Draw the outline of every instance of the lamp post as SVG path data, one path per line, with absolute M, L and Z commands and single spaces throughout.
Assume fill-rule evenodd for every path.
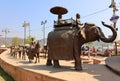
M 29 27 L 30 25 L 30 23 L 26 23 L 26 22 L 25 20 L 23 24 L 24 30 L 24 46 L 26 42 L 25 43 L 26 39 L 26 27 Z M 30 36 L 30 31 L 29 34 Z
M 111 5 L 110 4 L 109 8 L 113 8 L 113 15 L 110 20 L 111 21 L 113 22 L 113 25 L 117 32 L 117 30 L 116 25 L 117 21 L 119 18 L 120 17 L 116 15 L 116 11 L 118 11 L 117 7 L 116 9 L 116 4 L 114 0 L 112 0 Z M 114 40 L 115 46 L 115 54 L 118 55 L 117 48 L 117 37 L 115 41 Z
M 41 21 L 41 25 L 43 25 L 43 45 L 45 45 L 45 25 L 47 22 L 47 20 L 43 21 Z
M 5 47 L 7 47 L 7 35 L 10 31 L 6 28 L 1 31 L 5 33 Z
M 31 30 L 29 25 L 29 39 L 31 36 Z

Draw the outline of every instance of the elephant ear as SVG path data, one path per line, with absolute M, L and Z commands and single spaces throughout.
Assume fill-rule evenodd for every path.
M 85 27 L 91 27 L 96 25 L 94 23 L 86 22 L 85 25 Z
M 91 31 L 92 29 L 93 28 L 97 26 L 93 23 L 87 22 L 86 22 L 84 26 L 84 27 L 86 30 L 87 31 Z

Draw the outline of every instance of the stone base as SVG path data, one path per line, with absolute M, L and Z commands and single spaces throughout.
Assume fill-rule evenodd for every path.
M 115 72 L 120 75 L 120 56 L 111 56 L 113 57 L 108 57 L 105 61 L 107 67 L 108 67 Z
M 46 66 L 46 60 L 48 59 L 42 59 L 41 57 L 40 62 L 41 63 L 29 63 L 29 61 L 27 60 L 23 60 L 10 57 L 9 52 L 10 51 L 5 51 L 4 53 L 0 54 L 0 67 L 2 67 L 7 73 L 13 77 L 15 81 L 119 81 L 120 79 L 120 77 L 115 74 L 112 72 L 102 64 L 82 64 L 83 68 L 83 70 L 81 71 L 77 71 L 77 72 L 73 69 L 74 67 L 74 61 L 60 61 L 61 68 L 53 68 L 53 66 Z

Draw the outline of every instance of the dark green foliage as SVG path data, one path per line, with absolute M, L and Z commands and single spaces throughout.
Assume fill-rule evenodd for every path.
M 0 66 L 0 81 L 16 81 L 9 75 L 8 75 Z

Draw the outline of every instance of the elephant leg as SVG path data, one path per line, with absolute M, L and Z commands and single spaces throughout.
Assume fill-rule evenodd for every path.
M 47 61 L 46 65 L 48 66 L 52 66 L 52 60 L 51 59 L 47 59 Z
M 82 70 L 82 66 L 81 63 L 82 65 L 81 61 L 80 56 L 76 54 L 74 54 L 75 64 L 75 70 L 79 71 Z
M 46 53 L 45 51 L 45 56 L 44 56 L 46 59 Z
M 56 68 L 60 68 L 61 67 L 59 63 L 59 60 L 53 60 L 54 66 Z
M 29 60 L 29 64 L 31 62 L 30 58 Z
M 81 61 L 77 60 L 75 60 L 75 70 L 79 71 L 82 70 Z
M 40 57 L 38 57 L 38 63 L 40 63 Z
M 40 63 L 40 57 L 39 53 L 37 53 L 38 63 Z
M 73 54 L 75 61 L 75 70 L 79 71 L 82 70 L 82 66 L 81 63 L 82 65 L 80 57 L 81 53 L 80 55 L 81 51 L 80 53 L 81 46 L 79 46 L 79 39 L 76 37 L 75 36 L 74 43 L 74 54 Z
M 35 55 L 36 61 L 35 59 L 35 63 L 37 63 L 37 57 Z
M 24 60 L 26 60 L 26 57 L 24 53 Z

